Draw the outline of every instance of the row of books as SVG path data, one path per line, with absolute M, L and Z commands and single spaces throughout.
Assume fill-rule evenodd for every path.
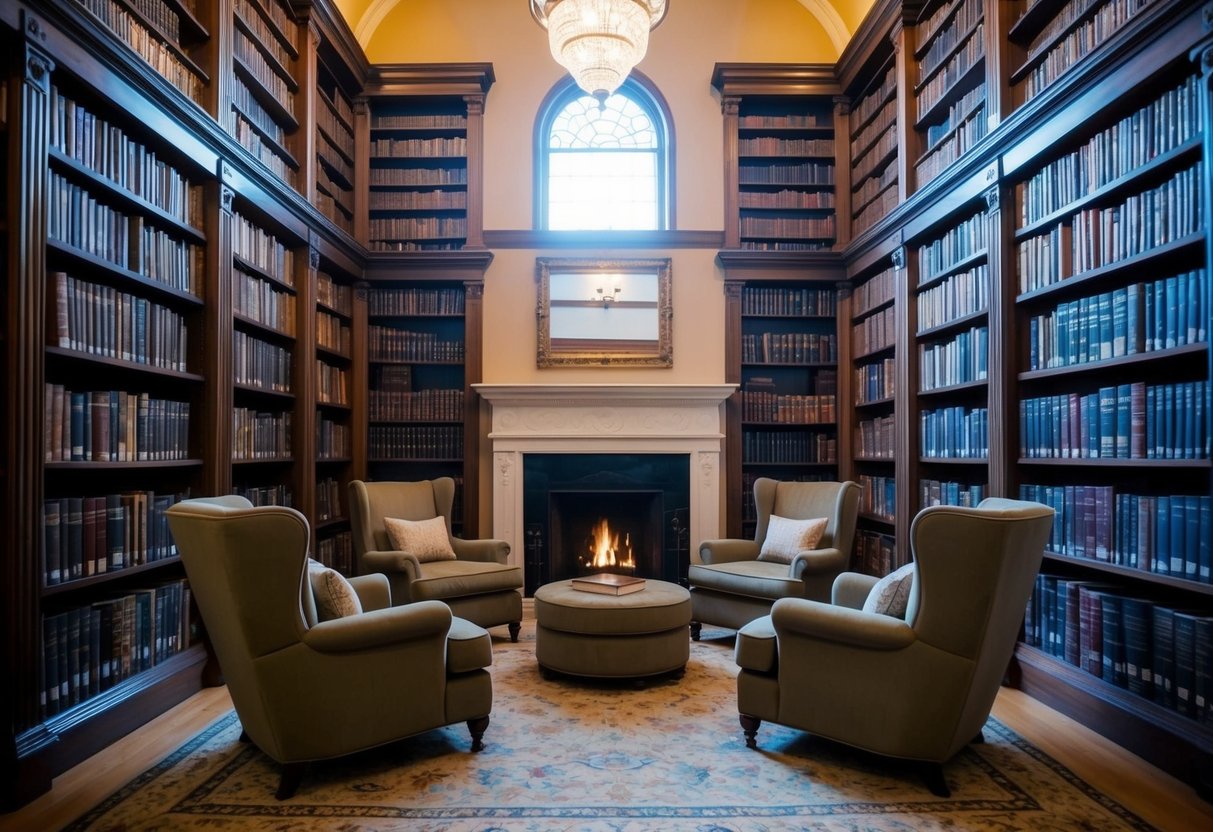
M 765 463 L 770 464 L 793 463 L 837 463 L 837 440 L 833 435 L 820 432 L 764 431 L 757 430 L 744 432 L 742 447 L 742 459 L 744 463 Z
M 250 486 L 237 486 L 233 488 L 233 494 L 246 498 L 255 506 L 278 506 L 293 507 L 293 496 L 291 488 L 285 484 Z
M 467 140 L 464 136 L 417 139 L 376 138 L 371 143 L 370 152 L 373 157 L 386 158 L 434 158 L 467 156 Z
M 275 175 L 291 186 L 294 185 L 295 166 L 287 162 L 279 145 L 273 145 L 264 140 L 260 131 L 240 112 L 234 112 L 234 130 L 232 134 L 239 144 L 263 164 Z
M 417 114 L 406 114 L 402 115 L 375 115 L 371 120 L 371 129 L 465 129 L 467 125 L 466 116 L 451 114 L 435 114 L 431 115 Z
M 248 147 L 244 139 L 246 134 L 260 143 L 260 132 L 277 144 L 277 148 L 271 151 L 276 156 L 286 144 L 286 129 L 264 107 L 254 94 L 238 75 L 232 75 L 231 102 L 234 111 L 240 119 L 245 121 L 253 130 L 242 134 L 237 123 L 236 137 L 241 140 L 241 144 Z
M 983 459 L 989 456 L 989 408 L 981 407 L 971 409 L 960 406 L 953 406 L 923 411 L 920 415 L 920 452 L 923 457 L 932 458 Z
M 853 182 L 868 180 L 862 184 L 873 187 L 871 183 L 880 181 L 872 178 L 878 171 L 884 171 L 891 155 L 897 147 L 898 139 L 897 127 L 895 121 L 885 128 L 883 133 L 875 143 L 870 146 L 864 155 L 855 160 L 854 167 Z M 866 192 L 861 187 L 859 196 L 860 202 L 864 200 Z M 895 111 L 895 102 L 891 102 L 889 108 Z
M 120 42 L 131 49 L 149 64 L 170 83 L 196 103 L 202 104 L 203 80 L 184 64 L 171 49 L 164 44 L 140 22 L 117 0 L 74 0 L 86 9 L 112 32 Z
M 319 346 L 333 352 L 349 355 L 352 348 L 352 329 L 341 318 L 318 309 L 316 320 L 316 339 Z
M 787 189 L 774 192 L 748 191 L 739 194 L 739 209 L 829 209 L 835 207 L 835 195 L 829 191 L 801 191 Z
M 919 344 L 919 377 L 920 391 L 928 391 L 943 387 L 983 380 L 988 377 L 989 336 L 988 327 L 982 325 L 957 334 L 951 340 L 933 344 Z
M 832 239 L 821 239 L 812 241 L 798 240 L 776 240 L 757 238 L 743 238 L 740 248 L 745 250 L 764 251 L 820 251 L 829 250 L 833 244 Z
M 148 490 L 83 497 L 59 497 L 44 500 L 42 522 L 44 584 L 49 586 L 116 571 L 176 556 L 177 551 L 169 530 L 165 513 L 171 506 L 188 497 L 187 493 L 158 495 Z
M 412 392 L 391 392 L 372 389 L 369 393 L 369 419 L 373 421 L 462 421 L 464 417 L 464 391 L 460 389 L 430 389 Z
M 774 128 L 779 129 L 801 129 L 828 128 L 833 126 L 831 119 L 825 119 L 813 114 L 764 115 L 756 114 L 749 114 L 739 117 L 739 128 L 744 129 Z
M 1213 617 L 1122 594 L 1118 588 L 1104 584 L 1039 575 L 1025 615 L 1025 642 L 1112 685 L 1127 690 L 1162 707 L 1203 723 L 1213 721 Z
M 874 576 L 885 576 L 898 567 L 897 562 L 895 540 L 891 535 L 861 529 L 857 531 L 855 538 L 855 550 L 853 556 L 853 567 L 855 571 Z
M 387 187 L 441 185 L 467 185 L 467 170 L 463 167 L 452 168 L 371 168 L 369 175 L 369 185 L 374 186 Z
M 960 263 L 986 250 L 988 243 L 989 224 L 987 216 L 983 213 L 978 213 L 952 227 L 941 237 L 932 241 L 920 248 L 918 253 L 919 267 L 919 285 L 921 286 Z
M 191 594 L 186 581 L 182 579 L 134 591 L 55 614 L 45 615 L 42 620 L 42 649 L 40 702 L 43 718 L 50 718 L 94 697 L 134 675 L 160 664 L 188 647 L 191 639 L 190 606 Z
M 183 317 L 170 309 L 137 296 L 119 291 L 111 287 L 94 284 L 57 272 L 52 275 L 55 295 L 56 329 L 52 342 L 59 347 L 98 356 L 166 369 L 186 371 L 187 328 Z
M 937 505 L 944 505 L 964 507 L 976 507 L 987 495 L 987 484 L 970 484 L 953 481 L 942 481 L 922 478 L 919 483 L 920 499 L 920 506 L 924 508 Z
M 1102 387 L 1089 394 L 1072 393 L 1024 399 L 1020 403 L 1020 435 L 1022 456 L 1029 458 L 1140 459 L 1209 459 L 1210 441 L 1206 421 L 1210 391 L 1209 382 L 1201 381 L 1149 386 L 1142 382 Z
M 855 378 L 856 404 L 864 404 L 891 398 L 895 395 L 896 375 L 895 358 L 887 358 L 880 361 L 855 367 Z
M 348 317 L 352 315 L 353 303 L 353 291 L 351 286 L 338 283 L 328 273 L 318 272 L 316 278 L 316 292 L 317 302 L 326 306 Z
M 318 460 L 347 459 L 352 456 L 351 433 L 348 425 L 334 421 L 323 416 L 318 416 L 316 432 L 316 456 Z
M 317 400 L 322 403 L 329 404 L 347 405 L 350 403 L 348 390 L 348 376 L 344 368 L 331 365 L 318 358 L 316 362 L 317 384 Z
M 836 234 L 836 218 L 832 215 L 821 217 L 773 217 L 741 215 L 740 220 L 740 233 L 747 237 L 828 238 L 833 238 Z
M 832 290 L 800 288 L 801 289 L 760 287 L 748 286 L 742 290 L 741 309 L 742 315 L 773 316 L 813 316 L 832 317 L 837 313 L 836 293 Z
M 46 462 L 71 461 L 119 462 L 183 460 L 189 458 L 189 403 L 152 398 L 149 394 L 117 391 L 72 391 L 59 384 L 47 383 L 46 388 Z
M 896 493 L 895 478 L 887 476 L 860 475 L 857 481 L 861 488 L 859 509 L 861 513 L 880 517 L 891 521 L 895 518 L 896 510 Z
M 1209 495 L 1141 495 L 1125 493 L 1111 486 L 1025 484 L 1020 486 L 1021 499 L 1033 500 L 1051 506 L 1056 513 L 1049 544 L 1049 550 L 1071 557 L 1089 559 L 1204 583 L 1210 583 L 1210 538 L 1213 533 L 1213 509 Z
M 157 282 L 188 292 L 194 292 L 197 283 L 193 269 L 201 264 L 202 248 L 174 237 L 171 232 L 147 224 L 143 216 L 125 214 L 100 201 L 86 190 L 70 182 L 55 171 L 49 173 L 47 231 L 48 237 L 92 255 L 118 267 L 139 273 Z
M 464 313 L 465 305 L 465 295 L 461 289 L 430 289 L 409 288 L 405 289 L 375 289 L 368 293 L 368 313 L 373 316 L 446 315 L 460 315 Z
M 232 270 L 232 304 L 235 312 L 284 334 L 293 336 L 295 332 L 295 299 L 293 295 L 275 288 L 274 284 L 255 275 L 246 273 L 239 270 Z
M 348 157 L 354 145 L 352 136 L 340 122 L 328 107 L 321 107 L 317 109 L 318 123 L 327 121 L 327 127 L 321 127 L 317 149 L 318 157 L 342 177 L 344 183 L 352 183 L 354 179 L 353 167 Z M 338 186 L 343 192 L 349 189 L 348 184 Z M 321 91 L 318 96 L 322 101 L 326 100 Z M 330 187 L 337 185 L 329 179 Z
M 817 139 L 801 138 L 789 139 L 770 136 L 741 137 L 738 142 L 738 153 L 742 156 L 820 156 L 833 157 L 835 150 L 833 139 Z
M 896 187 L 897 177 L 897 166 L 890 161 L 878 179 L 868 179 L 864 184 L 864 188 L 872 187 L 877 197 L 861 208 L 852 218 L 853 235 L 857 235 L 890 213 L 899 203 L 898 191 Z
M 289 458 L 292 453 L 292 411 L 273 412 L 259 411 L 251 408 L 233 407 L 233 436 L 232 461 L 242 461 Z
M 408 240 L 412 238 L 435 239 L 467 237 L 467 218 L 457 217 L 429 217 L 374 219 L 369 220 L 369 227 L 372 240 L 377 241 Z
M 467 192 L 460 190 L 435 190 L 431 191 L 375 191 L 370 194 L 370 211 L 386 210 L 458 210 L 467 208 Z
M 235 211 L 232 215 L 232 251 L 236 256 L 289 287 L 295 287 L 294 264 L 294 252 L 288 248 L 277 238 Z
M 983 0 L 960 0 L 950 5 L 955 10 L 950 19 L 940 28 L 921 30 L 930 33 L 930 46 L 919 60 L 919 83 L 929 76 L 951 53 L 960 42 L 971 34 L 980 35 L 972 32 L 973 28 L 984 19 Z
M 837 339 L 835 333 L 795 332 L 788 333 L 765 332 L 760 334 L 746 334 L 742 336 L 742 363 L 784 364 L 833 363 L 837 361 Z
M 392 365 L 379 365 L 371 367 L 371 378 L 370 389 L 382 393 L 406 393 L 412 391 L 412 367 L 408 365 Z
M 880 80 L 868 94 L 862 97 L 850 112 L 852 123 L 862 124 L 886 106 L 886 102 L 896 89 L 897 79 L 894 66 L 890 65 Z
M 351 576 L 355 574 L 352 534 L 348 530 L 332 535 L 319 538 L 316 543 L 315 552 L 316 559 L 326 566 L 334 569 L 347 576 Z
M 277 392 L 290 393 L 291 387 L 292 357 L 289 350 L 261 340 L 240 331 L 233 331 L 232 367 L 234 383 Z
M 985 84 L 982 83 L 967 92 L 959 99 L 950 105 L 942 120 L 927 126 L 925 138 L 928 153 L 937 150 L 936 146 L 950 133 L 963 123 L 975 120 L 985 121 L 984 116 Z M 984 124 L 981 128 L 984 137 Z
M 880 104 L 879 109 L 868 107 L 874 117 L 861 128 L 857 133 L 853 132 L 850 145 L 851 159 L 857 162 L 863 154 L 882 134 L 886 135 L 896 125 L 896 100 L 892 97 L 875 99 L 876 103 Z M 868 100 L 864 99 L 860 106 L 868 104 Z M 857 169 L 858 165 L 852 165 Z
M 316 519 L 321 522 L 339 518 L 344 516 L 341 495 L 344 489 L 339 481 L 332 477 L 327 477 L 317 482 L 316 491 Z
M 1201 86 L 1199 76 L 1192 75 L 1181 84 L 1109 128 L 1096 134 L 1083 146 L 1045 166 L 1031 178 L 1017 186 L 1020 226 L 1027 226 L 1085 197 L 1089 194 L 1197 137 L 1201 129 Z
M 371 426 L 369 430 L 369 453 L 371 457 L 382 459 L 460 459 L 463 455 L 463 427 L 409 426 Z
M 834 185 L 834 164 L 816 163 L 784 164 L 771 163 L 769 164 L 741 164 L 739 172 L 739 185 L 777 184 L 818 185 Z
M 852 349 L 854 355 L 860 356 L 892 346 L 896 338 L 896 309 L 891 306 L 879 312 L 854 323 L 852 330 Z
M 852 204 L 853 210 L 865 205 L 879 195 L 885 194 L 898 180 L 898 169 L 895 156 L 876 155 L 868 154 L 872 165 L 869 170 L 857 169 L 852 176 Z M 896 126 L 888 128 L 892 134 L 896 135 Z
M 263 57 L 254 41 L 238 27 L 234 31 L 233 48 L 234 56 L 262 87 L 289 113 L 293 113 L 293 105 L 292 88 L 285 77 Z
M 287 43 L 293 43 L 298 27 L 294 20 L 293 15 L 288 9 L 287 0 L 256 0 L 258 9 L 268 17 L 277 33 L 277 37 Z
M 49 115 L 50 120 L 48 141 L 51 146 L 134 195 L 148 202 L 184 223 L 197 227 L 201 225 L 201 188 L 192 185 L 182 173 L 157 157 L 156 153 L 132 138 L 121 128 L 98 117 L 51 85 Z
M 461 363 L 464 359 L 464 343 L 459 340 L 446 340 L 435 333 L 393 329 L 389 327 L 370 325 L 369 330 L 368 346 L 371 360 L 384 361 L 415 361 L 441 363 Z
M 895 455 L 896 439 L 896 424 L 894 414 L 860 421 L 855 430 L 855 455 L 864 458 L 893 459 Z
M 920 189 L 941 174 L 966 152 L 980 142 L 988 134 L 988 121 L 986 117 L 984 102 L 986 91 L 984 82 L 951 107 L 944 122 L 928 129 L 928 141 L 930 149 L 916 165 L 915 169 Z M 972 101 L 973 97 L 983 102 L 974 108 Z
M 834 394 L 822 395 L 780 395 L 761 391 L 743 390 L 741 395 L 742 419 L 748 422 L 792 424 L 832 424 L 837 420 L 836 398 Z
M 154 27 L 170 37 L 174 43 L 181 43 L 181 22 L 176 11 L 167 3 L 162 0 L 130 0 L 129 4 L 140 16 Z
M 855 308 L 854 316 L 859 317 L 882 305 L 893 301 L 895 292 L 897 268 L 889 267 L 869 278 L 854 288 L 852 297 Z
M 290 56 L 279 38 L 278 32 L 289 32 L 296 29 L 276 7 L 274 0 L 261 5 L 269 7 L 271 13 L 277 11 L 280 25 L 277 30 L 270 26 L 248 0 L 235 0 L 233 6 L 236 17 L 241 25 L 248 30 L 261 46 L 272 54 L 282 67 L 290 66 Z
M 944 325 L 960 318 L 987 310 L 990 302 L 989 267 L 984 263 L 963 272 L 950 276 L 920 292 L 917 297 L 917 325 L 920 332 Z
M 918 113 L 923 114 L 929 113 L 955 86 L 960 79 L 984 57 L 984 22 L 976 27 L 960 49 L 954 52 L 941 69 L 918 89 Z

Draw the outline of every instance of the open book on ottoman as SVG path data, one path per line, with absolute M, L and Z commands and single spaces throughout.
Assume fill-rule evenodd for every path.
M 578 590 L 610 595 L 623 595 L 643 590 L 645 586 L 645 579 L 608 573 L 601 573 L 572 579 L 571 584 L 574 589 Z

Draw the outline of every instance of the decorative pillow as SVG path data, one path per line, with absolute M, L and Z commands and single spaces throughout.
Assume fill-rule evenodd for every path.
M 309 579 L 316 604 L 318 621 L 325 621 L 359 614 L 363 612 L 358 596 L 351 585 L 340 573 L 313 560 L 309 560 Z
M 407 552 L 414 555 L 421 562 L 452 560 L 456 558 L 448 537 L 444 518 L 440 516 L 422 521 L 411 521 L 395 518 L 385 518 L 384 522 L 388 536 L 395 550 Z
M 790 564 L 796 555 L 803 550 L 816 548 L 822 537 L 828 523 L 828 518 L 815 518 L 804 520 L 794 520 L 772 514 L 769 519 L 767 533 L 758 560 L 763 561 Z
M 876 613 L 904 619 L 907 611 L 907 606 L 915 569 L 915 563 L 908 563 L 882 578 L 871 589 L 862 609 L 866 613 Z

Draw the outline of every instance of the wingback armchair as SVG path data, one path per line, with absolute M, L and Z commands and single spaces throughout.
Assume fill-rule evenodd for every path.
M 309 527 L 304 516 L 289 507 L 254 507 L 241 496 L 185 500 L 166 512 L 197 606 L 247 739 L 284 767 L 277 795 L 282 800 L 294 794 L 308 762 L 341 756 L 464 720 L 473 734 L 472 751 L 480 751 L 492 704 L 491 641 L 486 630 L 453 616 L 444 604 L 428 602 L 392 607 L 388 582 L 381 574 L 351 579 L 362 613 L 320 621 L 308 566 Z
M 768 614 L 774 601 L 787 597 L 827 600 L 835 577 L 846 568 L 850 558 L 858 511 L 860 488 L 855 482 L 784 482 L 762 477 L 754 482 L 754 497 L 758 518 L 754 540 L 728 539 L 703 541 L 699 551 L 701 563 L 690 564 L 689 579 L 692 602 L 691 638 L 698 640 L 703 623 L 736 629 L 755 619 Z M 798 521 L 826 518 L 824 530 L 814 547 L 789 551 L 786 557 L 767 559 L 764 552 L 772 517 Z
M 510 548 L 506 542 L 492 539 L 465 540 L 451 535 L 451 517 L 455 483 L 450 477 L 414 482 L 374 482 L 352 481 L 349 487 L 352 533 L 358 573 L 382 573 L 390 579 L 393 603 L 401 604 L 434 599 L 448 604 L 454 614 L 485 628 L 507 623 L 511 640 L 517 642 L 522 616 L 523 569 L 508 564 Z M 400 550 L 393 545 L 388 530 L 388 520 L 423 521 L 442 516 L 453 557 L 443 560 L 427 560 L 416 552 Z
M 917 514 L 910 531 L 914 567 L 903 619 L 864 609 L 877 579 L 844 572 L 835 582 L 832 604 L 800 599 L 777 600 L 769 616 L 755 620 L 739 631 L 736 648 L 739 714 L 749 747 L 756 747 L 756 731 L 765 719 L 883 755 L 921 762 L 932 792 L 948 795 L 941 765 L 981 734 L 1010 659 L 1053 521 L 1053 510 L 1037 503 L 987 498 L 977 508 L 930 507 Z

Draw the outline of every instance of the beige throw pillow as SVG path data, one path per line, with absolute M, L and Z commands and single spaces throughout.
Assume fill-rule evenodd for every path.
M 815 549 L 822 537 L 828 523 L 828 518 L 815 518 L 804 520 L 795 520 L 772 514 L 769 519 L 767 533 L 758 558 L 761 561 L 789 564 L 800 551 Z
M 351 584 L 337 571 L 326 567 L 314 560 L 309 560 L 309 578 L 317 610 L 317 617 L 320 622 L 359 614 L 363 612 L 359 599 Z
M 448 537 L 444 517 L 438 516 L 428 520 L 414 521 L 386 517 L 384 521 L 388 536 L 395 550 L 412 554 L 421 562 L 452 560 L 456 558 Z
M 876 613 L 905 619 L 915 568 L 914 562 L 901 567 L 882 578 L 871 589 L 862 609 L 866 613 Z

